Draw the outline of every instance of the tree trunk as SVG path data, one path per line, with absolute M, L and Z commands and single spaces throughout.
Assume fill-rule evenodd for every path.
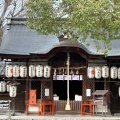
M 2 27 L 1 26 L 3 25 L 0 25 L 0 45 L 1 43 L 3 34 Z

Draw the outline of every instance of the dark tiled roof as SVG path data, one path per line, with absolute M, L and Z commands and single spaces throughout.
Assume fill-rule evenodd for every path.
M 42 35 L 38 35 L 35 31 L 28 29 L 29 28 L 23 25 L 11 25 L 10 29 L 9 30 L 5 30 L 3 37 L 2 43 L 0 49 L 0 53 L 7 54 L 12 54 L 29 55 L 31 53 L 37 53 L 44 54 L 50 51 L 55 43 L 58 43 L 59 41 L 57 37 L 53 35 L 47 35 L 49 36 Z
M 81 44 L 80 42 L 64 41 L 59 42 L 59 39 L 54 35 L 47 35 L 49 36 L 42 35 L 38 35 L 36 31 L 32 30 L 31 30 L 26 26 L 21 23 L 22 24 L 18 24 L 14 23 L 16 24 L 11 24 L 10 28 L 9 30 L 5 29 L 4 31 L 3 38 L 0 48 L 0 54 L 9 54 L 24 55 L 28 55 L 32 53 L 37 54 L 45 54 L 49 52 L 51 50 L 56 47 L 66 46 L 77 47 L 81 48 L 87 52 L 87 53 L 95 55 L 103 55 L 103 54 L 102 50 L 98 52 L 97 51 L 95 44 L 91 41 L 89 46 L 85 46 L 87 45 L 84 43 Z M 119 45 L 120 47 L 120 40 L 116 40 L 112 41 L 112 50 L 108 52 L 108 56 L 119 56 L 120 54 Z M 90 41 L 90 38 L 88 38 L 88 41 Z M 79 37 L 78 41 L 80 39 Z M 101 43 L 100 45 L 102 45 Z
M 42 35 L 38 35 L 36 31 L 32 30 L 30 30 L 27 26 L 23 25 L 19 25 L 15 24 L 13 26 L 12 24 L 9 30 L 5 30 L 4 33 L 2 43 L 0 49 L 0 53 L 5 54 L 12 54 L 25 55 L 29 55 L 30 53 L 41 54 L 45 54 L 49 52 L 52 49 L 56 47 L 70 46 L 73 47 L 79 47 L 83 49 L 90 54 L 93 54 L 91 50 L 87 49 L 88 48 L 78 42 L 67 41 L 63 41 L 59 42 L 59 39 L 54 35 L 47 35 L 49 36 Z
M 107 56 L 120 56 L 120 40 L 112 40 L 110 46 L 111 44 L 111 50 L 108 51 Z M 99 50 L 98 53 L 95 45 L 93 41 L 94 40 L 90 40 L 89 38 L 90 44 L 91 45 L 87 46 L 87 49 L 92 51 L 93 54 L 103 54 L 104 49 L 104 45 L 103 45 L 102 41 L 99 41 L 99 45 L 101 46 L 100 52 Z M 86 46 L 84 42 L 83 45 L 85 45 Z

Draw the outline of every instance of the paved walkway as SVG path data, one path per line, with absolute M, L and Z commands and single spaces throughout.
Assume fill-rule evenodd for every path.
M 9 117 L 6 115 L 0 115 L 0 120 L 120 120 L 120 116 L 106 116 L 106 117 L 98 115 L 99 116 L 92 116 L 88 115 L 82 116 L 78 114 L 67 114 L 69 115 L 65 114 L 56 114 L 53 116 L 51 116 L 48 114 L 44 116 L 33 115 L 29 115 L 27 116 L 24 114 L 21 114 L 17 115 Z

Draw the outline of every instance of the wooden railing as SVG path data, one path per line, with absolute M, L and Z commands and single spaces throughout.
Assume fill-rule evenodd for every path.
M 54 101 L 54 105 L 56 113 L 58 111 L 65 111 L 65 109 L 67 101 L 65 100 L 57 100 L 59 101 Z M 72 100 L 70 102 L 71 111 L 74 111 L 79 112 L 80 110 L 80 106 L 81 102 L 80 101 L 76 101 Z

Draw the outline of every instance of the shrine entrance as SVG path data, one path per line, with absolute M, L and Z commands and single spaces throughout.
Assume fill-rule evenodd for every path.
M 53 58 L 52 57 L 49 61 L 51 64 L 54 71 L 53 74 L 53 96 L 55 108 L 55 112 L 65 112 L 65 108 L 67 101 L 67 82 L 68 78 L 66 61 L 67 59 L 67 53 L 63 52 L 59 52 L 61 53 L 57 53 Z M 71 52 L 70 54 L 70 58 L 69 75 L 69 90 L 70 106 L 71 110 L 69 111 L 78 112 L 79 114 L 81 101 L 82 100 L 83 86 L 82 87 L 83 81 L 83 77 L 85 73 L 86 69 L 86 60 L 78 54 L 76 53 Z
M 69 81 L 69 85 L 70 101 L 70 106 L 71 110 L 69 111 L 67 111 L 65 109 L 67 101 L 67 80 L 65 81 L 57 80 L 53 80 L 53 95 L 55 108 L 55 112 L 59 112 L 58 113 L 62 112 L 62 113 L 66 111 L 68 113 L 71 112 L 79 113 L 80 109 L 81 100 L 79 99 L 82 99 L 82 81 Z M 78 98 L 74 96 L 79 96 Z
M 67 81 L 65 80 L 66 81 L 57 80 L 53 80 L 53 95 L 57 95 L 59 98 L 59 100 L 66 100 L 67 98 Z M 75 81 L 69 81 L 69 86 L 70 90 L 69 88 L 70 94 L 70 100 L 75 100 L 75 95 L 79 95 L 82 96 L 82 81 L 75 80 L 77 81 L 73 80 Z

